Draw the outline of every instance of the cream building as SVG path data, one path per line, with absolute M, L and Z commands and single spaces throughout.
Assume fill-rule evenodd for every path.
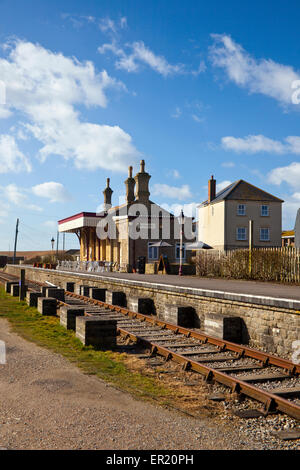
M 180 224 L 178 218 L 150 200 L 149 181 L 151 177 L 145 170 L 145 162 L 141 159 L 140 170 L 133 178 L 131 165 L 129 169 L 128 177 L 125 182 L 126 196 L 126 202 L 121 205 L 112 207 L 112 191 L 109 178 L 107 180 L 107 185 L 103 192 L 104 198 L 104 209 L 101 213 L 82 212 L 58 221 L 59 232 L 76 233 L 80 244 L 80 261 L 105 261 L 113 264 L 113 269 L 132 272 L 136 268 L 140 257 L 145 257 L 146 264 L 158 263 L 160 255 L 166 255 L 169 263 L 178 264 L 180 257 Z M 191 253 L 183 247 L 182 254 L 183 262 L 187 261 Z M 186 216 L 184 225 L 192 227 L 192 218 Z M 170 245 L 161 247 L 153 246 L 156 242 L 164 242 Z M 193 238 L 183 237 L 183 243 L 195 240 L 195 234 Z M 113 228 L 107 232 L 109 226 Z
M 245 248 L 249 247 L 249 239 L 250 221 L 252 221 L 252 247 L 281 247 L 282 217 L 282 204 L 284 201 L 258 188 L 243 180 L 238 180 L 216 194 L 216 181 L 212 176 L 208 183 L 208 199 L 198 206 L 198 240 L 203 242 L 215 249 L 222 250 Z

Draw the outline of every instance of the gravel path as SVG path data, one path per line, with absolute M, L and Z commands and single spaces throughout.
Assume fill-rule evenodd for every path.
M 173 449 L 261 449 L 259 441 L 242 433 L 240 428 L 229 424 L 220 425 L 220 420 L 210 418 L 196 419 L 134 399 L 130 395 L 117 390 L 96 377 L 86 375 L 62 357 L 26 341 L 10 331 L 9 322 L 0 318 L 0 340 L 5 341 L 7 350 L 7 363 L 0 366 L 0 448 L 13 449 L 136 449 Z

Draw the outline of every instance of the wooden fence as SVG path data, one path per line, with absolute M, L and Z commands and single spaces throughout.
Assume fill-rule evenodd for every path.
M 196 253 L 196 273 L 200 276 L 205 276 L 241 279 L 250 279 L 268 281 L 277 281 L 295 283 L 300 283 L 300 250 L 290 247 L 276 248 L 255 248 L 251 250 L 247 249 L 225 251 L 209 250 L 202 250 Z

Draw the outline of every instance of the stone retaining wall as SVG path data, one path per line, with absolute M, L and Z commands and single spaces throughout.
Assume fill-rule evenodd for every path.
M 253 347 L 263 347 L 267 351 L 286 357 L 290 360 L 293 351 L 292 346 L 293 341 L 300 340 L 300 302 L 284 302 L 279 299 L 268 300 L 263 297 L 261 301 L 256 297 L 251 301 L 251 296 L 244 296 L 240 294 L 217 293 L 213 297 L 211 292 L 198 289 L 191 289 L 182 287 L 157 285 L 147 282 L 140 282 L 94 275 L 90 275 L 28 267 L 22 265 L 26 270 L 26 279 L 41 282 L 49 281 L 60 287 L 65 287 L 65 282 L 75 282 L 76 286 L 85 285 L 103 288 L 113 291 L 124 291 L 128 300 L 132 297 L 144 297 L 153 299 L 155 310 L 159 318 L 164 318 L 165 306 L 169 304 L 193 307 L 196 315 L 195 327 L 203 328 L 205 318 L 212 314 L 219 314 L 240 317 L 242 324 L 242 342 Z M 21 266 L 8 265 L 6 269 L 7 273 L 19 275 Z

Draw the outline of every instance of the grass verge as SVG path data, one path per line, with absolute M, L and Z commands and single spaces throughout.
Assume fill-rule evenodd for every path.
M 95 375 L 119 388 L 132 394 L 137 397 L 158 402 L 163 405 L 170 405 L 174 394 L 171 388 L 162 385 L 156 378 L 145 376 L 143 373 L 129 370 L 126 364 L 126 354 L 121 354 L 110 351 L 97 351 L 90 347 L 84 346 L 76 337 L 74 332 L 66 329 L 60 325 L 59 318 L 43 316 L 34 308 L 28 307 L 25 302 L 19 302 L 18 298 L 10 297 L 0 285 L 0 318 L 5 318 L 10 322 L 13 331 L 25 339 L 61 355 L 80 368 L 85 373 Z

